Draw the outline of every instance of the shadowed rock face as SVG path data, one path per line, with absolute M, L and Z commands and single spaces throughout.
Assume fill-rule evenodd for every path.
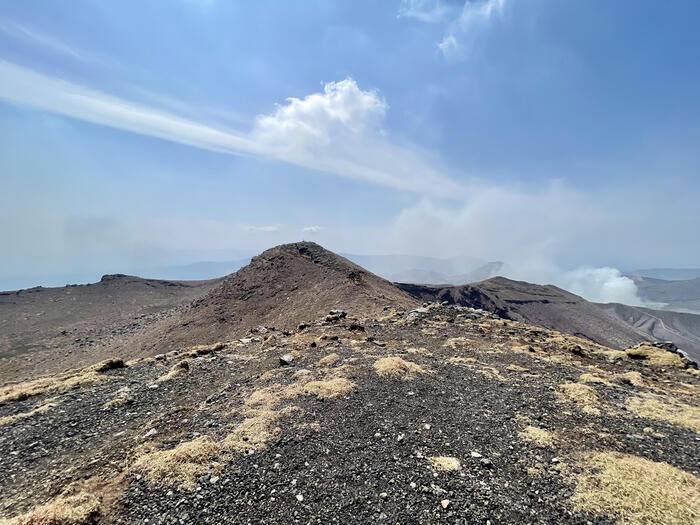
M 597 305 L 553 285 L 537 285 L 520 281 L 514 281 L 500 276 L 477 283 L 455 287 L 423 286 L 398 283 L 398 287 L 423 300 L 440 301 L 483 309 L 495 313 L 503 318 L 527 322 L 536 325 L 589 339 L 600 344 L 620 349 L 642 341 L 651 339 L 650 335 L 610 315 Z

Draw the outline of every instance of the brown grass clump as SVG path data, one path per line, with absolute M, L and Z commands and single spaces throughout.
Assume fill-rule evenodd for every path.
M 534 443 L 541 447 L 554 445 L 554 437 L 553 433 L 538 427 L 531 426 L 527 426 L 518 434 L 523 440 Z
M 565 383 L 556 386 L 556 396 L 560 402 L 565 402 L 572 403 L 580 407 L 583 412 L 592 415 L 596 415 L 600 413 L 598 408 L 600 401 L 598 394 L 592 387 L 578 383 Z
M 397 356 L 392 356 L 379 359 L 374 363 L 374 367 L 377 373 L 381 376 L 386 376 L 393 377 L 405 380 L 413 380 L 417 375 L 426 373 L 424 369 L 419 365 L 415 363 L 407 361 Z
M 471 357 L 453 357 L 449 359 L 448 358 L 448 362 L 454 365 L 465 365 L 472 364 L 476 362 L 476 359 Z
M 144 473 L 149 480 L 154 483 L 175 484 L 184 489 L 191 490 L 195 488 L 195 478 L 205 473 L 211 460 L 220 451 L 220 446 L 205 435 L 194 440 L 182 443 L 173 449 L 156 451 L 144 455 L 138 458 L 132 467 L 134 471 Z
M 21 401 L 31 397 L 48 393 L 63 393 L 80 386 L 86 386 L 109 378 L 96 370 L 97 364 L 95 367 L 91 367 L 75 371 L 71 371 L 57 376 L 47 377 L 7 386 L 3 388 L 0 394 L 0 404 L 10 401 Z
M 163 382 L 168 381 L 180 376 L 188 373 L 190 369 L 190 363 L 188 359 L 184 359 L 173 366 L 168 373 L 158 378 L 156 382 Z
M 455 471 L 460 470 L 461 466 L 459 459 L 455 457 L 443 456 L 436 456 L 434 457 L 428 457 L 432 467 L 437 470 L 444 471 Z
M 321 366 L 331 366 L 337 363 L 341 359 L 339 355 L 336 353 L 332 353 L 322 358 L 318 361 L 318 365 Z
M 571 500 L 576 509 L 598 515 L 616 516 L 618 523 L 629 525 L 653 525 L 663 523 L 667 525 L 695 525 L 700 519 L 700 481 L 697 477 L 664 463 L 653 462 L 636 456 L 608 452 L 591 455 L 584 463 L 585 471 L 576 477 L 577 484 L 574 495 Z
M 635 360 L 639 360 L 651 365 L 660 366 L 668 366 L 681 368 L 685 368 L 685 363 L 679 355 L 661 348 L 654 347 L 650 345 L 641 345 L 637 347 L 628 348 L 624 351 L 628 357 Z
M 512 364 L 511 364 L 506 367 L 506 370 L 510 371 L 519 372 L 528 372 L 529 370 L 528 368 L 522 367 L 518 365 Z
M 204 355 L 224 348 L 225 344 L 222 342 L 218 342 L 213 344 L 207 345 L 197 345 L 189 348 L 190 351 L 189 356 L 195 356 Z
M 626 404 L 627 408 L 638 416 L 656 420 L 663 421 L 690 429 L 697 433 L 700 433 L 700 408 L 697 406 L 692 406 L 676 401 L 671 401 L 667 402 L 657 397 L 646 396 L 644 397 L 632 397 L 627 399 Z
M 624 379 L 634 386 L 645 386 L 645 382 L 641 373 L 635 371 L 631 371 L 615 376 L 618 378 Z
M 333 399 L 347 395 L 350 392 L 356 387 L 356 384 L 349 380 L 341 377 L 335 377 L 327 380 L 315 381 L 311 381 L 305 384 L 303 388 L 304 393 L 314 395 L 321 399 Z
M 252 450 L 257 452 L 265 449 L 267 442 L 279 435 L 282 431 L 276 424 L 279 412 L 267 409 L 252 409 L 247 412 L 249 417 L 243 420 L 231 433 L 227 435 L 223 442 L 225 448 L 238 452 L 245 452 Z
M 608 385 L 611 384 L 607 380 L 596 375 L 588 373 L 583 373 L 579 378 L 579 382 L 584 383 L 596 383 Z
M 100 505 L 101 501 L 98 495 L 87 491 L 83 491 L 73 495 L 61 495 L 48 503 L 40 506 L 25 514 L 10 520 L 0 520 L 3 525 L 85 525 L 94 523 L 100 514 Z
M 4 417 L 0 417 L 0 426 L 8 424 L 14 421 L 24 419 L 32 416 L 38 413 L 44 412 L 58 405 L 59 403 L 56 398 L 52 398 L 47 400 L 36 408 L 30 411 Z

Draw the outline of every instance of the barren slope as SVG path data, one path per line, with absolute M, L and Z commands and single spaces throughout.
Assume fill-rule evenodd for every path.
M 17 380 L 94 363 L 106 357 L 100 354 L 100 349 L 116 339 L 125 337 L 150 324 L 174 314 L 191 301 L 201 296 L 219 283 L 220 279 L 205 281 L 167 281 L 120 275 L 105 275 L 99 283 L 51 288 L 38 287 L 19 291 L 0 292 L 0 384 L 8 380 Z
M 633 353 L 613 351 L 588 341 L 459 307 L 433 305 L 413 312 L 392 310 L 373 320 L 317 318 L 307 314 L 308 327 L 283 333 L 270 327 L 224 345 L 186 350 L 116 368 L 117 363 L 0 391 L 0 513 L 13 525 L 90 525 L 106 523 L 196 524 L 383 523 L 426 524 L 440 523 L 694 525 L 700 512 L 698 376 L 672 354 L 660 349 L 638 349 Z
M 515 281 L 501 277 L 496 277 L 481 282 L 463 286 L 449 287 L 421 286 L 406 284 L 397 284 L 400 288 L 423 300 L 438 300 L 488 310 L 504 318 L 527 322 L 536 325 L 589 339 L 595 342 L 614 348 L 622 348 L 638 342 L 652 339 L 647 333 L 607 313 L 597 305 L 589 302 L 578 296 L 552 285 L 537 285 L 520 281 Z

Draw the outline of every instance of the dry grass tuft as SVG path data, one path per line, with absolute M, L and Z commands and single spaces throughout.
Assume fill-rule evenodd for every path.
M 627 409 L 639 416 L 647 418 L 666 422 L 692 430 L 697 433 L 700 433 L 700 408 L 697 406 L 692 406 L 676 401 L 665 401 L 658 397 L 646 396 L 644 397 L 632 397 L 627 399 L 626 403 Z
M 660 366 L 668 366 L 681 368 L 685 368 L 685 363 L 679 355 L 661 348 L 657 348 L 649 345 L 641 345 L 637 347 L 628 348 L 624 351 L 628 357 L 635 360 L 640 360 L 651 365 Z
M 621 374 L 620 374 L 615 377 L 625 380 L 631 384 L 635 386 L 645 386 L 645 382 L 641 373 L 635 371 L 631 371 Z
M 2 426 L 18 420 L 28 418 L 38 413 L 44 412 L 58 405 L 59 403 L 56 398 L 52 398 L 47 400 L 36 408 L 30 411 L 8 416 L 0 417 L 0 426 Z
M 281 430 L 276 424 L 280 412 L 267 409 L 251 409 L 248 413 L 249 417 L 243 420 L 231 433 L 227 435 L 223 442 L 225 448 L 238 452 L 245 452 L 252 450 L 257 452 L 265 449 L 267 442 L 281 434 Z
M 518 434 L 523 440 L 534 443 L 541 447 L 554 445 L 554 434 L 544 429 L 532 426 L 527 426 Z
M 443 456 L 436 456 L 434 457 L 428 457 L 432 467 L 437 470 L 444 471 L 455 471 L 460 470 L 461 466 L 459 459 L 455 457 Z
M 55 376 L 41 378 L 4 387 L 0 393 L 0 404 L 10 401 L 21 401 L 31 397 L 41 395 L 47 393 L 64 393 L 74 388 L 90 385 L 110 378 L 97 370 L 98 365 L 95 366 L 68 372 Z
M 629 525 L 653 525 L 663 523 L 667 525 L 695 525 L 700 519 L 700 482 L 697 477 L 664 463 L 653 462 L 636 456 L 614 453 L 597 453 L 587 458 L 584 464 L 585 471 L 577 477 L 577 484 L 574 495 L 571 500 L 576 509 L 598 515 L 615 516 L 619 523 Z
M 205 473 L 211 460 L 220 450 L 220 445 L 213 441 L 208 436 L 203 436 L 194 440 L 182 443 L 173 449 L 156 451 L 144 455 L 138 458 L 132 467 L 134 471 L 143 473 L 153 483 L 175 484 L 184 489 L 191 490 L 195 488 L 195 478 Z
M 510 371 L 519 372 L 528 372 L 529 370 L 528 368 L 522 367 L 518 365 L 512 364 L 511 364 L 506 367 L 506 370 Z
M 190 348 L 190 355 L 194 354 L 195 355 L 204 355 L 216 351 L 223 349 L 226 345 L 222 342 L 218 342 L 213 344 L 207 345 L 197 345 Z
M 340 357 L 337 353 L 332 353 L 322 358 L 318 361 L 318 365 L 321 366 L 332 366 L 342 359 Z
M 610 384 L 607 380 L 596 375 L 588 373 L 583 373 L 579 378 L 579 382 L 584 383 L 597 383 L 601 384 L 610 385 Z
M 476 359 L 471 357 L 453 357 L 449 359 L 448 358 L 448 362 L 454 365 L 467 365 L 476 363 Z
M 583 412 L 592 415 L 596 415 L 600 413 L 598 406 L 601 404 L 600 399 L 596 391 L 589 386 L 578 383 L 566 383 L 556 386 L 556 396 L 560 402 L 565 402 L 572 403 L 579 407 Z
M 303 388 L 304 393 L 314 395 L 321 399 L 333 399 L 344 396 L 351 392 L 356 386 L 356 384 L 349 380 L 341 377 L 335 377 L 331 379 L 318 381 L 311 381 L 305 384 Z
M 26 514 L 7 521 L 0 520 L 3 525 L 85 525 L 95 523 L 100 514 L 100 498 L 96 494 L 86 491 L 71 495 L 61 495 L 50 502 L 34 509 Z
M 168 381 L 180 376 L 188 373 L 190 369 L 190 363 L 186 358 L 173 366 L 168 373 L 158 378 L 156 382 L 163 382 Z
M 412 380 L 419 374 L 423 374 L 427 372 L 419 365 L 396 356 L 392 356 L 379 359 L 374 363 L 374 367 L 377 373 L 381 376 L 387 376 L 397 378 L 404 380 Z

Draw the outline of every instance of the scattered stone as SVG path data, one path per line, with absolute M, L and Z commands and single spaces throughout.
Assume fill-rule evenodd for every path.
M 281 355 L 279 359 L 282 366 L 290 366 L 292 365 L 294 361 L 294 357 L 293 355 L 288 353 L 288 354 Z
M 441 501 L 441 505 L 443 509 L 447 509 L 450 504 L 451 503 L 449 499 L 444 499 Z

